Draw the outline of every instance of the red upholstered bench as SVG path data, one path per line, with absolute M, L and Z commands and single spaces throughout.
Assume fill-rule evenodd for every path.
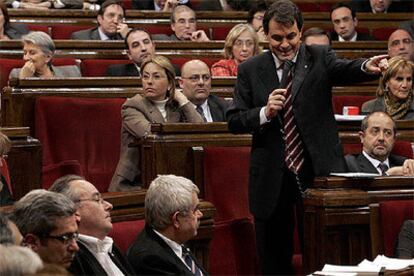
M 342 96 L 335 95 L 332 99 L 333 110 L 335 114 L 343 114 L 343 107 L 346 106 L 358 106 L 361 111 L 361 107 L 363 103 L 372 99 L 376 97 L 374 96 L 360 96 L 340 95 Z
M 181 68 L 183 64 L 192 59 L 193 58 L 170 58 L 171 62 L 176 65 L 180 68 Z M 211 69 L 211 66 L 222 58 L 200 58 L 200 60 L 204 61 Z
M 81 68 L 82 76 L 87 77 L 93 77 L 106 76 L 106 73 L 108 66 L 115 64 L 123 64 L 132 63 L 132 61 L 127 59 L 123 60 L 103 59 L 86 59 L 81 61 Z
M 55 25 L 51 26 L 51 37 L 54 39 L 71 39 L 72 32 L 73 33 L 82 30 L 83 30 L 95 27 L 94 26 L 88 25 Z
M 139 233 L 144 229 L 145 224 L 145 220 L 137 220 L 125 221 L 117 222 L 113 223 L 113 228 L 109 235 L 111 237 L 112 237 L 115 243 L 124 255 L 125 255 L 129 247 L 133 242 L 136 238 Z
M 120 141 L 121 119 L 120 111 L 125 99 L 121 98 L 82 98 L 60 97 L 40 97 L 36 99 L 35 108 L 35 137 L 39 139 L 43 147 L 43 165 L 45 170 L 52 165 L 61 164 L 65 161 L 72 160 L 77 160 L 80 165 L 81 171 L 87 180 L 94 184 L 100 192 L 106 192 L 119 159 Z M 48 181 L 54 181 L 53 178 Z

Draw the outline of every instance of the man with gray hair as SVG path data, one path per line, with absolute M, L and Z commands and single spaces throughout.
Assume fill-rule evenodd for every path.
M 203 215 L 199 209 L 198 188 L 192 181 L 183 177 L 172 175 L 159 175 L 150 185 L 147 191 L 145 199 L 145 219 L 146 225 L 144 230 L 140 233 L 135 241 L 128 250 L 127 257 L 137 274 L 142 275 L 207 275 L 207 273 L 196 261 L 190 252 L 183 244 L 197 235 L 197 231 L 200 219 Z
M 24 238 L 23 243 L 36 252 L 45 263 L 57 264 L 66 268 L 69 267 L 76 253 L 79 249 L 77 244 L 78 234 L 78 225 L 79 217 L 75 214 L 76 210 L 75 205 L 70 199 L 63 195 L 45 190 L 38 189 L 32 191 L 27 194 L 16 203 L 12 216 L 12 220 L 16 223 Z
M 132 269 L 119 250 L 114 244 L 112 238 L 107 236 L 112 229 L 110 213 L 113 207 L 110 203 L 103 199 L 101 195 L 94 185 L 80 176 L 74 175 L 66 175 L 56 180 L 49 190 L 66 195 L 76 204 L 77 212 L 80 216 L 79 231 L 80 234 L 78 243 L 79 249 L 72 264 L 68 270 L 75 275 L 132 275 Z

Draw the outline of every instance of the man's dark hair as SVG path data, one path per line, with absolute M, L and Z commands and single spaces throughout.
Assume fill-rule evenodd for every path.
M 394 120 L 390 115 L 385 112 L 380 111 L 376 111 L 369 114 L 362 120 L 361 125 L 361 131 L 364 132 L 368 129 L 368 124 L 369 118 L 373 115 L 378 114 L 382 114 L 388 117 L 392 120 L 393 124 L 393 128 L 394 136 L 396 136 L 397 132 L 396 124 Z
M 289 0 L 278 0 L 269 7 L 264 16 L 263 22 L 263 26 L 265 34 L 268 34 L 269 28 L 269 21 L 273 20 L 285 26 L 292 26 L 296 23 L 299 30 L 302 30 L 303 22 L 302 14 L 298 8 L 294 3 Z
M 340 2 L 338 3 L 333 6 L 332 7 L 330 13 L 330 18 L 332 18 L 332 12 L 337 9 L 340 8 L 344 7 L 350 10 L 351 11 L 352 19 L 355 19 L 356 17 L 356 13 L 354 9 L 349 5 L 345 3 Z
M 249 11 L 247 19 L 247 23 L 252 23 L 254 16 L 257 12 L 261 12 L 263 11 L 265 12 L 267 10 L 268 6 L 265 1 L 261 0 L 253 4 L 252 5 Z
M 119 5 L 122 9 L 125 17 L 125 9 L 122 1 L 118 0 L 108 0 L 104 2 L 98 12 L 98 16 L 99 15 L 103 16 L 105 12 L 107 7 L 111 5 Z
M 135 27 L 135 28 L 130 29 L 124 39 L 124 42 L 126 46 L 126 49 L 129 49 L 128 40 L 128 39 L 131 34 L 139 31 L 147 33 L 151 41 L 153 41 L 151 34 L 145 29 L 143 28 L 139 28 Z
M 314 27 L 307 29 L 304 33 L 303 31 L 302 40 L 305 41 L 307 37 L 312 36 L 324 35 L 328 37 L 329 41 L 329 44 L 331 44 L 331 40 L 330 36 L 328 32 L 320 28 L 316 27 Z

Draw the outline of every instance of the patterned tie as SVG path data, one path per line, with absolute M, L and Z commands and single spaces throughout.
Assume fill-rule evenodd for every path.
M 204 115 L 203 109 L 202 109 L 201 105 L 196 105 L 196 111 L 200 114 L 204 121 L 205 122 L 207 122 L 207 120 L 205 116 Z
M 303 144 L 298 132 L 294 117 L 292 106 L 292 96 L 291 92 L 292 82 L 292 70 L 293 62 L 289 61 L 284 62 L 284 66 L 281 84 L 287 89 L 283 120 L 284 122 L 284 129 L 285 151 L 285 162 L 289 170 L 297 174 L 302 166 L 304 161 Z
M 383 163 L 380 163 L 378 166 L 378 167 L 381 171 L 381 175 L 384 176 L 386 176 L 386 172 L 389 168 L 387 164 Z
M 182 249 L 182 253 L 184 260 L 186 264 L 190 269 L 194 276 L 200 276 L 202 275 L 201 271 L 191 256 L 189 250 L 183 246 Z

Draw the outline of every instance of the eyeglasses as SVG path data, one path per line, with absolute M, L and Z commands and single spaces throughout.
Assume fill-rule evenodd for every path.
M 245 40 L 247 41 L 239 40 L 239 39 L 234 42 L 234 46 L 238 47 L 242 47 L 244 45 L 249 48 L 254 47 L 254 41 L 250 40 Z
M 91 201 L 93 201 L 97 203 L 102 204 L 104 203 L 104 200 L 100 194 L 95 194 L 92 198 L 82 199 L 77 200 L 76 202 Z
M 205 82 L 209 81 L 211 78 L 211 76 L 209 75 L 192 75 L 189 77 L 180 77 L 183 79 L 188 79 L 192 82 L 194 82 L 194 83 L 199 81 L 200 79 L 204 81 Z
M 50 239 L 54 239 L 58 240 L 64 244 L 64 245 L 68 245 L 72 242 L 74 241 L 78 241 L 79 239 L 79 233 L 77 232 L 73 233 L 68 233 L 63 235 L 57 236 L 48 235 L 43 237 L 44 238 Z

